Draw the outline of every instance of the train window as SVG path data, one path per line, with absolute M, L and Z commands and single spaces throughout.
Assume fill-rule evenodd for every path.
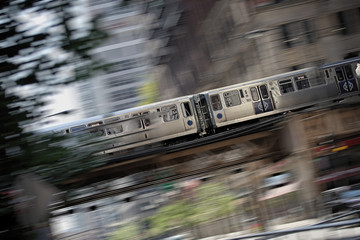
M 306 75 L 300 75 L 302 76 L 298 76 L 294 78 L 295 80 L 296 85 L 298 90 L 305 89 L 305 88 L 309 88 L 310 86 L 309 81 Z
M 293 84 L 291 80 L 292 79 L 289 79 L 285 80 L 279 81 L 279 85 L 281 93 L 283 94 L 291 92 L 294 92 L 294 89 Z
M 88 127 L 92 127 L 97 126 L 101 124 L 103 124 L 103 122 L 101 121 L 96 121 L 98 122 L 94 122 L 87 124 Z
M 184 117 L 187 117 L 192 116 L 191 107 L 190 109 L 190 104 L 189 102 L 185 102 L 181 104 Z
M 145 126 L 150 126 L 150 119 L 148 115 L 149 115 L 149 112 L 145 112 L 141 114 L 145 117 L 143 118 L 142 119 L 142 120 Z
M 135 118 L 137 118 L 136 122 L 137 122 L 138 126 L 138 128 L 143 128 L 142 125 L 141 119 L 138 118 L 139 116 L 139 114 L 133 114 L 132 116 Z
M 326 77 L 329 78 L 329 71 L 327 70 L 325 70 Z
M 217 111 L 222 109 L 222 105 L 220 99 L 220 97 L 217 93 L 216 95 L 212 95 L 211 97 L 211 101 L 212 107 L 214 111 Z
M 225 101 L 226 106 L 229 107 L 236 106 L 241 104 L 240 95 L 239 97 L 239 92 L 238 90 L 234 90 L 232 91 L 226 92 L 223 94 Z
M 269 98 L 269 95 L 267 90 L 267 86 L 266 85 L 262 85 L 258 88 L 260 88 L 260 92 L 263 99 L 265 99 Z
M 108 135 L 115 134 L 123 132 L 123 130 L 122 125 L 116 125 L 116 126 L 109 128 L 106 129 L 106 131 Z
M 80 131 L 86 128 L 86 125 L 81 125 L 77 126 L 70 128 L 71 132 L 75 132 Z
M 251 87 L 250 90 L 253 101 L 258 101 L 259 100 L 259 96 L 256 88 L 255 87 Z
M 241 98 L 244 98 L 244 94 L 242 89 L 239 90 Z
M 354 76 L 350 65 L 346 65 L 345 67 L 344 65 L 345 73 L 348 80 L 349 78 L 349 80 L 354 78 Z
M 104 120 L 105 125 L 106 124 L 115 122 L 119 120 L 121 118 L 117 117 L 112 117 L 114 118 L 111 118 Z
M 170 105 L 161 108 L 161 111 L 164 112 L 163 117 L 164 122 L 174 121 L 175 120 L 179 119 L 179 116 L 178 111 L 176 105 Z
M 106 135 L 104 129 L 94 129 L 90 131 L 90 135 L 91 134 L 95 136 L 105 136 Z
M 340 67 L 339 67 L 335 69 L 338 80 L 339 81 L 344 81 L 344 76 L 342 71 Z

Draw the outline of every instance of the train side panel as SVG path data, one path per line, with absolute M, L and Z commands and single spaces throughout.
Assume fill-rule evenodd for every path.
M 359 78 L 355 72 L 359 58 L 334 64 L 328 65 L 321 68 L 308 68 L 257 80 L 247 83 L 234 85 L 227 87 L 211 90 L 206 92 L 209 100 L 209 106 L 212 116 L 213 126 L 216 128 L 275 114 L 313 105 L 322 102 L 340 99 L 359 94 Z
M 115 123 L 106 129 L 121 128 L 123 130 L 115 136 L 109 134 L 105 135 L 109 138 L 114 138 L 114 140 L 111 144 L 107 145 L 107 149 L 104 149 L 103 153 L 109 153 L 131 148 L 144 146 L 188 135 L 196 134 L 198 131 L 198 125 L 195 116 L 191 97 L 183 97 L 183 98 L 156 103 L 137 109 L 132 110 L 126 117 L 131 118 L 120 123 Z M 120 119 L 124 119 L 123 115 Z

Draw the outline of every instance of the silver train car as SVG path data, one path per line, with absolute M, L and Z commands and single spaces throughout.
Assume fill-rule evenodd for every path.
M 326 65 L 317 68 L 308 68 L 268 77 L 248 82 L 210 90 L 193 95 L 181 97 L 112 113 L 111 116 L 101 117 L 97 119 L 85 120 L 81 123 L 62 130 L 67 133 L 78 132 L 88 132 L 95 136 L 99 142 L 110 142 L 100 153 L 110 153 L 157 143 L 170 142 L 174 139 L 191 136 L 193 137 L 211 134 L 224 127 L 271 115 L 294 110 L 318 104 L 323 102 L 334 101 L 357 95 L 359 95 L 360 71 L 360 57 Z
M 201 114 L 208 117 L 208 122 L 211 122 L 210 128 L 217 128 L 245 121 L 305 107 L 317 104 L 323 102 L 346 98 L 355 95 L 359 95 L 359 82 L 360 76 L 356 76 L 356 70 L 359 65 L 360 58 L 359 58 L 322 66 L 319 68 L 308 68 L 277 75 L 264 78 L 253 81 L 220 88 L 207 91 L 200 94 L 199 98 L 205 98 L 209 106 L 209 114 L 203 113 Z
M 103 149 L 100 150 L 100 154 L 116 152 L 132 148 L 136 148 L 146 145 L 150 145 L 168 140 L 198 133 L 200 130 L 198 123 L 197 116 L 194 111 L 193 96 L 186 96 L 163 101 L 116 112 L 106 116 L 88 119 L 79 122 L 75 125 L 71 125 L 60 130 L 64 133 L 89 133 L 94 138 L 88 143 L 93 144 L 100 143 Z

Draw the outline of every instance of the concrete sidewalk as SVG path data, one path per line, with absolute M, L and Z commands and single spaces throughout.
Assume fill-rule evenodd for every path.
M 349 240 L 360 239 L 360 226 L 346 228 L 348 227 L 341 227 L 322 229 L 312 230 L 308 231 L 289 234 L 276 237 L 275 235 L 266 237 L 262 237 L 246 238 L 251 240 L 258 239 L 265 239 L 290 240 L 294 239 L 298 240 L 302 239 L 307 240 L 321 240 L 344 239 Z M 315 224 L 321 222 L 321 219 L 309 219 L 307 220 L 299 221 L 286 224 L 282 224 L 270 227 L 267 231 L 287 230 L 310 226 Z M 249 235 L 254 234 L 254 232 L 248 231 L 242 231 L 221 235 L 213 236 L 200 239 L 203 240 L 220 240 L 235 239 L 238 237 L 243 237 Z

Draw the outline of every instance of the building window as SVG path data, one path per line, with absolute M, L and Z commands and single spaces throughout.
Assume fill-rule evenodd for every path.
M 359 26 L 360 22 L 360 9 L 358 8 L 356 9 L 351 9 L 346 11 L 338 12 L 337 14 L 339 26 L 338 25 L 340 31 L 342 35 L 354 34 L 360 32 Z
M 314 33 L 311 22 L 308 20 L 302 20 L 304 21 L 299 21 L 281 25 L 281 29 L 283 34 L 283 41 L 286 47 L 289 48 L 301 45 L 313 43 L 315 42 L 315 38 Z

